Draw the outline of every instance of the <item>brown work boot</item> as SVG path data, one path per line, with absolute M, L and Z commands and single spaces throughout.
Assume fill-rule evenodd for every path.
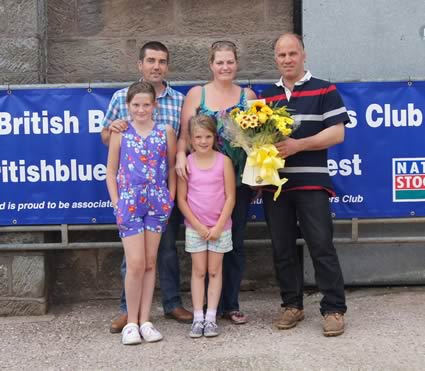
M 303 320 L 304 318 L 304 313 L 303 309 L 300 309 L 292 307 L 285 307 L 280 315 L 280 316 L 276 324 L 277 328 L 283 330 L 290 329 L 296 326 L 298 322 Z
M 127 323 L 127 314 L 125 313 L 119 313 L 121 314 L 112 320 L 110 327 L 110 333 L 120 333 Z
M 193 319 L 193 313 L 187 310 L 183 307 L 177 307 L 170 312 L 165 314 L 165 317 L 168 318 L 174 319 L 178 322 L 183 323 L 192 323 Z
M 324 336 L 329 337 L 334 336 L 338 336 L 344 333 L 344 314 L 336 312 L 337 313 L 325 313 L 324 317 L 323 328 L 323 332 Z

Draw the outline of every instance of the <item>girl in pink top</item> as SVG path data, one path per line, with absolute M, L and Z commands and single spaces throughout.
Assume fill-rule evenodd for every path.
M 186 245 L 185 250 L 191 253 L 192 261 L 192 268 L 191 287 L 194 316 L 190 336 L 194 338 L 204 336 L 208 337 L 217 336 L 219 332 L 216 322 L 216 313 L 222 286 L 222 265 L 224 253 L 232 250 L 231 226 L 231 215 L 235 202 L 235 177 L 232 163 L 230 159 L 214 149 L 216 140 L 216 125 L 214 119 L 209 116 L 199 115 L 191 118 L 189 124 L 190 139 L 193 153 L 188 156 L 189 173 L 187 182 L 184 178 L 178 177 L 178 205 L 185 218 L 186 230 Z M 208 272 L 209 281 L 207 297 L 208 308 L 204 319 L 203 305 L 205 294 L 205 277 Z

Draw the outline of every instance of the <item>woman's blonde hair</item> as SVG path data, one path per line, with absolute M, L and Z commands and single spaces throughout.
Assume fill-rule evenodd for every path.
M 218 40 L 220 41 L 215 41 L 211 46 L 209 52 L 209 63 L 213 63 L 215 59 L 215 52 L 224 50 L 233 52 L 236 61 L 238 61 L 237 50 L 236 44 L 234 42 L 225 40 Z

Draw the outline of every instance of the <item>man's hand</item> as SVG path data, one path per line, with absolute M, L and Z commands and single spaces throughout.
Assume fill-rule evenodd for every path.
M 125 131 L 128 127 L 128 123 L 126 121 L 122 120 L 114 120 L 108 127 L 104 127 L 101 132 L 101 138 L 103 143 L 107 146 L 109 146 L 109 142 L 111 137 L 111 133 L 113 132 L 118 133 Z
M 275 144 L 275 146 L 279 152 L 280 157 L 285 158 L 286 158 L 295 154 L 303 150 L 302 143 L 300 140 L 291 138 L 286 138 L 286 139 L 282 141 Z
M 325 129 L 314 135 L 309 137 L 297 139 L 289 138 L 275 144 L 280 156 L 283 158 L 289 157 L 299 152 L 306 151 L 316 151 L 326 149 L 344 141 L 344 123 L 339 123 Z
M 181 152 L 177 152 L 176 157 L 176 164 L 175 166 L 176 174 L 183 179 L 188 180 L 188 174 L 190 174 L 189 165 L 187 159 L 187 157 L 185 153 L 180 151 Z
M 110 124 L 109 129 L 111 131 L 117 133 L 125 131 L 128 127 L 128 123 L 126 121 L 122 120 L 115 120 Z

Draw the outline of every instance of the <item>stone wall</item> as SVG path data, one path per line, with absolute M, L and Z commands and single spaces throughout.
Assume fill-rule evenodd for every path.
M 48 292 L 47 288 L 49 279 L 45 252 L 5 252 L 0 250 L 0 316 L 7 315 L 40 315 L 46 313 L 48 300 L 47 299 Z M 13 233 L 0 235 L 0 243 L 8 243 L 43 242 L 43 233 Z
M 41 83 L 45 81 L 45 71 L 46 29 L 47 21 L 45 4 L 45 0 L 0 0 L 0 84 L 4 85 L 11 84 L 20 84 Z
M 204 0 L 82 0 L 78 1 L 48 0 L 48 63 L 47 78 L 49 83 L 67 82 L 108 81 L 131 81 L 138 77 L 136 66 L 140 46 L 147 41 L 156 40 L 164 42 L 171 51 L 170 80 L 205 80 L 209 78 L 208 61 L 208 48 L 214 40 L 227 39 L 235 41 L 240 49 L 241 65 L 239 78 L 271 78 L 276 76 L 272 55 L 272 42 L 280 32 L 292 30 L 292 0 L 222 0 L 218 1 Z
M 293 0 L 80 0 L 0 0 L 0 84 L 97 82 L 132 81 L 138 77 L 136 66 L 139 48 L 144 42 L 155 39 L 164 42 L 172 54 L 170 80 L 205 80 L 209 78 L 208 61 L 208 47 L 214 41 L 221 39 L 235 40 L 239 48 L 241 60 L 239 78 L 246 79 L 273 78 L 277 76 L 272 57 L 272 42 L 281 32 L 293 29 Z

